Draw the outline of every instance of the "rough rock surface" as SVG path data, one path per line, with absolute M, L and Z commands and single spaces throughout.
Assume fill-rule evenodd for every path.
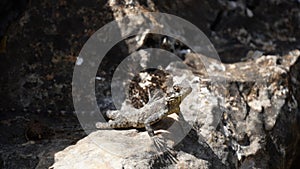
M 178 160 L 172 163 L 164 154 L 157 154 L 146 132 L 138 132 L 134 130 L 102 130 L 94 132 L 74 145 L 69 147 L 55 155 L 55 162 L 53 168 L 108 168 L 152 168 L 159 167 L 182 168 L 215 168 L 219 169 L 228 168 L 259 168 L 282 169 L 289 168 L 296 152 L 296 146 L 299 139 L 299 133 L 297 123 L 297 117 L 299 117 L 299 97 L 295 93 L 299 79 L 298 75 L 293 76 L 299 65 L 300 50 L 293 50 L 288 55 L 280 56 L 268 55 L 238 63 L 222 65 L 227 68 L 225 72 L 216 70 L 214 76 L 221 77 L 213 81 L 210 75 L 204 73 L 200 75 L 196 72 L 209 72 L 210 67 L 206 69 L 201 64 L 201 55 L 193 54 L 187 54 L 185 63 L 189 65 L 195 65 L 192 70 L 183 69 L 175 62 L 170 64 L 166 69 L 172 76 L 174 81 L 187 80 L 193 88 L 192 94 L 187 97 L 181 105 L 181 109 L 184 119 L 171 117 L 175 122 L 170 128 L 158 130 L 157 135 L 166 139 L 167 146 L 171 147 L 172 155 Z M 210 60 L 212 64 L 221 65 L 218 61 Z M 189 130 L 180 131 L 179 128 L 189 128 L 185 126 L 190 126 Z M 165 125 L 171 122 L 163 121 L 159 123 Z

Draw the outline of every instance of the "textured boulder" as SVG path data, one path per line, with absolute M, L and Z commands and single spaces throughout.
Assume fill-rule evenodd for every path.
M 173 115 L 169 117 L 174 123 L 168 128 L 163 128 L 171 121 L 165 120 L 160 122 L 156 129 L 157 136 L 165 139 L 166 145 L 170 148 L 170 152 L 160 154 L 156 152 L 151 140 L 145 131 L 127 130 L 104 130 L 96 131 L 80 141 L 75 145 L 69 147 L 55 155 L 55 162 L 52 168 L 90 168 L 149 168 L 153 167 L 198 168 L 261 168 L 282 169 L 289 168 L 296 152 L 296 146 L 299 139 L 299 134 L 297 120 L 299 116 L 299 99 L 297 86 L 299 82 L 299 77 L 295 71 L 299 70 L 299 50 L 295 50 L 284 56 L 276 56 L 270 55 L 252 58 L 244 62 L 222 65 L 219 61 L 209 60 L 212 65 L 218 65 L 226 70 L 214 69 L 214 77 L 220 77 L 215 80 L 205 72 L 209 72 L 212 67 L 205 68 L 201 63 L 201 55 L 187 54 L 185 63 L 192 66 L 192 70 L 183 69 L 175 62 L 170 64 L 166 69 L 172 76 L 175 82 L 184 79 L 194 88 L 192 92 L 181 105 L 183 119 Z M 177 160 L 171 161 L 166 154 L 173 156 Z

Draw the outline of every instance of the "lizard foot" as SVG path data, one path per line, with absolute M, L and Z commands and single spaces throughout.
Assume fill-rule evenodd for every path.
M 178 160 L 176 158 L 172 152 L 172 148 L 168 147 L 165 140 L 156 136 L 152 137 L 153 142 L 155 147 L 159 154 L 155 155 L 155 160 L 162 164 L 168 163 L 169 164 L 176 164 Z

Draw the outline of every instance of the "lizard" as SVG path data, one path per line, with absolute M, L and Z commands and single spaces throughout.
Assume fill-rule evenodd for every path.
M 149 135 L 152 139 L 154 136 L 154 131 L 151 125 L 155 124 L 169 115 L 174 113 L 179 114 L 180 112 L 180 105 L 184 98 L 190 94 L 192 90 L 191 86 L 185 87 L 180 86 L 182 85 L 174 85 L 171 92 L 168 92 L 165 96 L 161 98 L 153 97 L 149 101 L 145 106 L 140 109 L 136 109 L 132 107 L 124 105 L 121 108 L 121 110 L 107 111 L 106 115 L 110 120 L 107 122 L 96 122 L 96 129 L 104 129 L 113 128 L 117 129 L 128 128 L 145 128 Z

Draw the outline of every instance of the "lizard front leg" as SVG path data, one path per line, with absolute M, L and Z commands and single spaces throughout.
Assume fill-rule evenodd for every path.
M 171 163 L 176 163 L 177 160 L 171 152 L 171 148 L 169 147 L 168 146 L 165 140 L 165 139 L 155 136 L 154 137 L 154 132 L 152 128 L 151 129 L 151 124 L 155 123 L 162 119 L 168 115 L 168 111 L 166 110 L 158 113 L 156 113 L 152 115 L 145 120 L 145 127 L 149 135 L 153 142 L 153 144 L 157 151 L 159 153 L 157 157 L 162 160 L 165 159 L 164 157 L 168 157 L 166 158 L 171 161 Z
M 153 124 L 157 122 L 167 116 L 167 111 L 163 111 L 156 113 L 150 116 L 145 120 L 144 124 L 149 136 L 152 137 L 154 136 L 154 131 L 152 127 L 151 128 L 151 124 Z

